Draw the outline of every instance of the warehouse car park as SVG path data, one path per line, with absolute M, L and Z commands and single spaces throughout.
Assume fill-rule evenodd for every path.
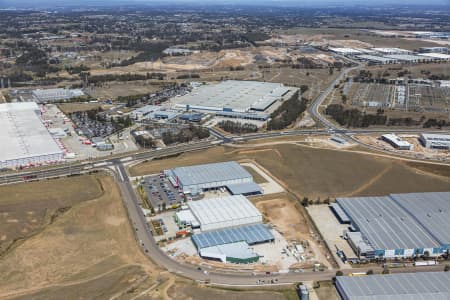
M 263 215 L 251 201 L 252 197 L 264 195 L 265 191 L 261 186 L 253 181 L 253 176 L 242 166 L 235 161 L 175 168 L 163 171 L 159 174 L 147 176 L 140 179 L 140 184 L 147 190 L 148 204 L 152 205 L 155 214 L 148 214 L 147 217 L 154 236 L 164 251 L 179 260 L 201 258 L 204 263 L 218 263 L 230 266 L 237 264 L 247 264 L 253 267 L 266 265 L 277 266 L 277 270 L 287 270 L 293 266 L 314 265 L 315 261 L 312 253 L 305 250 L 308 246 L 297 241 L 288 241 L 283 236 L 273 225 L 264 221 Z M 274 192 L 268 189 L 269 194 Z

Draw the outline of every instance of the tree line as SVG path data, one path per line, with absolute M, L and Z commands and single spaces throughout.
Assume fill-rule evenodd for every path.
M 281 106 L 274 111 L 270 116 L 271 118 L 267 125 L 267 130 L 280 130 L 286 128 L 290 125 L 307 109 L 308 99 L 301 97 L 298 90 L 290 99 L 283 102 Z
M 208 129 L 203 127 L 191 125 L 187 128 L 182 128 L 176 133 L 169 131 L 162 133 L 162 139 L 164 144 L 168 145 L 176 143 L 186 143 L 191 141 L 195 139 L 201 140 L 202 139 L 208 138 L 210 134 Z
M 355 108 L 351 109 L 346 109 L 340 104 L 329 104 L 324 112 L 331 117 L 342 126 L 353 127 L 367 127 L 375 125 L 398 126 L 420 126 L 421 124 L 425 128 L 435 127 L 440 128 L 446 126 L 450 126 L 450 122 L 443 120 L 439 120 L 432 118 L 427 120 L 425 116 L 421 116 L 420 120 L 415 120 L 411 117 L 389 118 L 385 115 L 383 109 L 378 109 L 376 114 L 368 114 Z
M 226 121 L 222 121 L 217 124 L 217 126 L 227 132 L 235 134 L 241 134 L 257 132 L 258 128 L 255 124 L 248 123 L 244 123 L 227 120 Z

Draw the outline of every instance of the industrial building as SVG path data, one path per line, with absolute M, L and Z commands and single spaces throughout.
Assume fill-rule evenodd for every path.
M 223 262 L 240 263 L 252 263 L 258 261 L 259 255 L 253 252 L 248 246 L 258 244 L 274 241 L 274 237 L 265 224 L 253 224 L 253 225 L 249 225 L 213 231 L 199 233 L 192 235 L 192 240 L 198 251 L 200 256 L 208 259 L 219 260 Z
M 241 195 L 234 196 L 228 196 L 187 202 L 192 213 L 198 221 L 200 225 L 200 229 L 203 231 L 214 230 L 231 227 L 253 224 L 262 222 L 262 215 L 256 207 L 245 197 Z
M 40 118 L 41 113 L 38 105 L 33 102 L 24 102 L 20 103 L 14 103 L 0 104 L 0 142 L 0 168 L 10 168 L 55 162 L 61 160 L 64 154 Z
M 404 49 L 398 48 L 386 48 L 380 47 L 382 48 L 374 48 L 370 49 L 384 55 L 401 54 L 408 54 L 412 53 L 412 51 Z
M 188 110 L 193 109 L 203 111 L 220 111 L 239 112 L 244 113 L 252 111 L 264 111 L 277 101 L 281 101 L 285 95 L 293 88 L 287 87 L 279 83 L 275 83 L 252 81 L 241 81 L 229 80 L 216 84 L 202 85 L 194 88 L 192 92 L 183 96 L 176 98 L 176 106 Z
M 395 148 L 399 150 L 412 150 L 413 146 L 413 145 L 406 141 L 401 139 L 401 138 L 394 134 L 385 134 L 381 136 L 381 138 L 384 142 L 385 141 L 391 145 Z
M 349 242 L 357 255 L 372 259 L 381 257 L 386 258 L 395 258 L 419 256 L 426 254 L 432 257 L 439 256 L 450 250 L 450 204 L 450 192 L 436 192 L 430 193 L 394 194 L 384 197 L 372 197 L 338 198 L 335 203 L 340 206 L 341 210 L 334 208 L 335 213 L 340 215 L 339 220 L 350 220 L 350 227 L 351 231 L 347 236 Z
M 348 55 L 353 55 L 360 54 L 364 53 L 359 50 L 351 48 L 335 48 L 331 47 L 327 49 L 330 50 L 328 51 L 334 52 L 341 55 L 347 56 Z
M 82 90 L 78 89 L 68 89 L 57 88 L 53 89 L 38 89 L 33 91 L 32 94 L 34 98 L 37 103 L 46 103 L 53 102 L 61 100 L 67 100 L 72 98 L 85 96 L 84 92 Z
M 389 55 L 385 55 L 384 57 L 388 58 L 393 59 L 399 62 L 414 63 L 424 62 L 430 60 L 429 58 L 423 56 L 408 54 L 393 54 Z
M 435 61 L 450 61 L 450 56 L 449 54 L 439 53 L 422 53 L 418 55 L 429 58 Z
M 367 300 L 404 299 L 418 299 L 437 300 L 450 299 L 450 272 L 419 272 L 417 273 L 403 273 L 382 275 L 360 276 L 356 277 L 346 276 L 336 276 L 336 288 L 342 300 Z
M 261 193 L 259 186 L 251 185 L 253 182 L 253 177 L 248 171 L 236 162 L 231 161 L 229 162 L 215 163 L 176 168 L 164 171 L 164 172 L 173 185 L 182 189 L 185 194 L 189 194 L 196 195 L 202 193 L 204 190 L 215 189 L 232 185 L 235 190 L 239 184 L 240 186 L 241 194 L 246 194 Z
M 442 134 L 437 134 L 421 133 L 419 139 L 423 146 L 427 148 L 434 149 L 445 149 L 449 150 L 450 148 L 450 135 Z
M 217 260 L 226 263 L 245 264 L 254 263 L 259 260 L 259 255 L 251 250 L 248 244 L 241 241 L 228 244 L 218 245 L 200 249 L 198 254 L 203 258 L 213 260 Z
M 394 64 L 398 62 L 396 59 L 389 58 L 380 56 L 370 55 L 360 55 L 356 56 L 356 58 L 361 60 L 366 61 L 372 64 Z

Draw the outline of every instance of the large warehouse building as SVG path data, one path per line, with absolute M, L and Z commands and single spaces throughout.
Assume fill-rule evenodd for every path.
M 338 214 L 346 214 L 340 219 L 349 219 L 354 232 L 358 233 L 348 235 L 348 239 L 356 254 L 370 259 L 379 257 L 390 258 L 410 257 L 423 255 L 427 252 L 429 256 L 439 256 L 450 249 L 450 200 L 450 192 L 429 193 L 395 194 L 385 197 L 337 198 L 337 204 L 343 209 Z
M 0 168 L 13 168 L 57 161 L 63 159 L 63 152 L 51 135 L 43 123 L 40 117 L 40 110 L 37 104 L 33 102 L 25 102 L 21 103 L 16 103 L 0 104 L 0 145 Z
M 421 133 L 419 139 L 423 146 L 427 148 L 436 149 L 445 149 L 449 150 L 450 148 L 450 135 L 443 134 L 439 134 Z
M 196 88 L 190 93 L 176 99 L 176 106 L 187 110 L 192 109 L 210 111 L 248 112 L 253 111 L 264 111 L 277 101 L 282 100 L 285 95 L 293 88 L 283 86 L 283 84 L 275 83 L 252 81 L 239 81 L 229 80 L 216 84 L 202 85 Z
M 253 177 L 248 171 L 236 162 L 231 161 L 229 162 L 207 164 L 176 168 L 164 171 L 166 175 L 174 186 L 182 188 L 183 192 L 186 194 L 196 195 L 200 193 L 204 190 L 215 189 L 222 187 L 227 187 L 232 194 L 234 190 L 237 191 L 241 194 L 246 195 L 257 194 L 262 192 L 259 186 L 253 182 Z
M 360 277 L 340 276 L 336 277 L 336 287 L 342 300 L 384 300 L 389 299 L 398 300 L 402 299 L 407 300 L 423 299 L 430 300 L 439 300 L 450 299 L 450 272 L 421 272 L 417 273 L 408 273 L 381 275 L 362 276 Z
M 56 88 L 54 89 L 38 89 L 33 91 L 32 93 L 34 98 L 36 102 L 40 103 L 44 103 L 55 102 L 55 101 L 71 99 L 72 98 L 85 96 L 84 92 L 82 90 L 78 89 L 70 89 Z
M 274 237 L 265 225 L 261 224 L 252 224 L 254 225 L 249 225 L 195 234 L 192 236 L 192 240 L 198 251 L 200 256 L 204 258 L 219 260 L 223 262 L 240 263 L 250 263 L 255 262 L 259 259 L 259 255 L 253 252 L 248 246 L 258 244 L 274 241 Z
M 261 223 L 262 221 L 262 215 L 258 210 L 248 199 L 241 195 L 231 196 L 215 198 L 189 202 L 188 205 L 193 214 L 199 223 L 202 231 L 214 230 L 250 224 Z

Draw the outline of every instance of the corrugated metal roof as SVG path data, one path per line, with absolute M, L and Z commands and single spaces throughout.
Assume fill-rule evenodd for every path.
M 446 300 L 450 299 L 450 272 L 424 272 L 422 273 L 408 273 L 384 275 L 375 275 L 356 277 L 340 276 L 336 277 L 337 285 L 343 292 L 348 299 L 353 300 L 421 300 Z
M 389 197 L 357 197 L 355 198 L 338 198 L 337 202 L 350 217 L 354 224 L 369 241 L 374 249 L 402 249 L 429 248 L 441 246 L 432 236 L 405 211 Z
M 268 229 L 266 225 L 260 224 L 253 224 L 255 225 L 250 225 L 233 228 L 212 231 L 195 234 L 191 237 L 194 243 L 198 249 L 219 245 L 232 243 L 240 241 L 244 241 L 250 245 L 270 241 L 274 239 L 274 237 Z
M 247 243 L 242 241 L 243 242 L 238 242 L 220 245 L 210 247 L 202 248 L 199 252 L 201 256 L 212 257 L 219 257 L 223 256 L 226 258 L 248 259 L 252 258 L 259 257 L 259 255 L 253 252 L 249 247 Z
M 420 193 L 398 194 L 392 194 L 391 198 L 403 208 L 411 215 L 437 240 L 442 244 L 450 244 L 450 192 L 433 192 L 431 193 Z
M 175 181 L 178 177 L 179 182 L 184 186 L 201 184 L 215 182 L 225 181 L 237 179 L 252 178 L 251 174 L 235 161 L 226 162 L 191 166 L 185 167 L 181 167 L 175 168 L 171 170 L 174 176 Z
M 233 195 L 249 194 L 258 193 L 262 193 L 262 191 L 261 187 L 257 184 L 253 182 L 245 182 L 247 183 L 229 184 L 226 186 Z
M 332 203 L 330 206 L 339 217 L 341 221 L 346 223 L 351 221 L 349 217 L 344 211 L 339 204 L 335 203 Z
M 239 81 L 229 80 L 215 84 L 203 85 L 195 89 L 189 94 L 173 99 L 180 105 L 190 105 L 188 106 L 214 110 L 223 110 L 224 107 L 238 111 L 247 111 L 254 105 L 257 107 L 265 107 L 281 97 L 281 95 L 290 90 L 279 83 L 275 83 L 252 81 Z
M 244 220 L 248 218 L 262 218 L 262 216 L 258 209 L 246 198 L 241 195 L 221 197 L 188 202 L 188 206 L 201 225 L 213 224 L 225 222 L 229 222 L 231 223 L 235 220 Z

